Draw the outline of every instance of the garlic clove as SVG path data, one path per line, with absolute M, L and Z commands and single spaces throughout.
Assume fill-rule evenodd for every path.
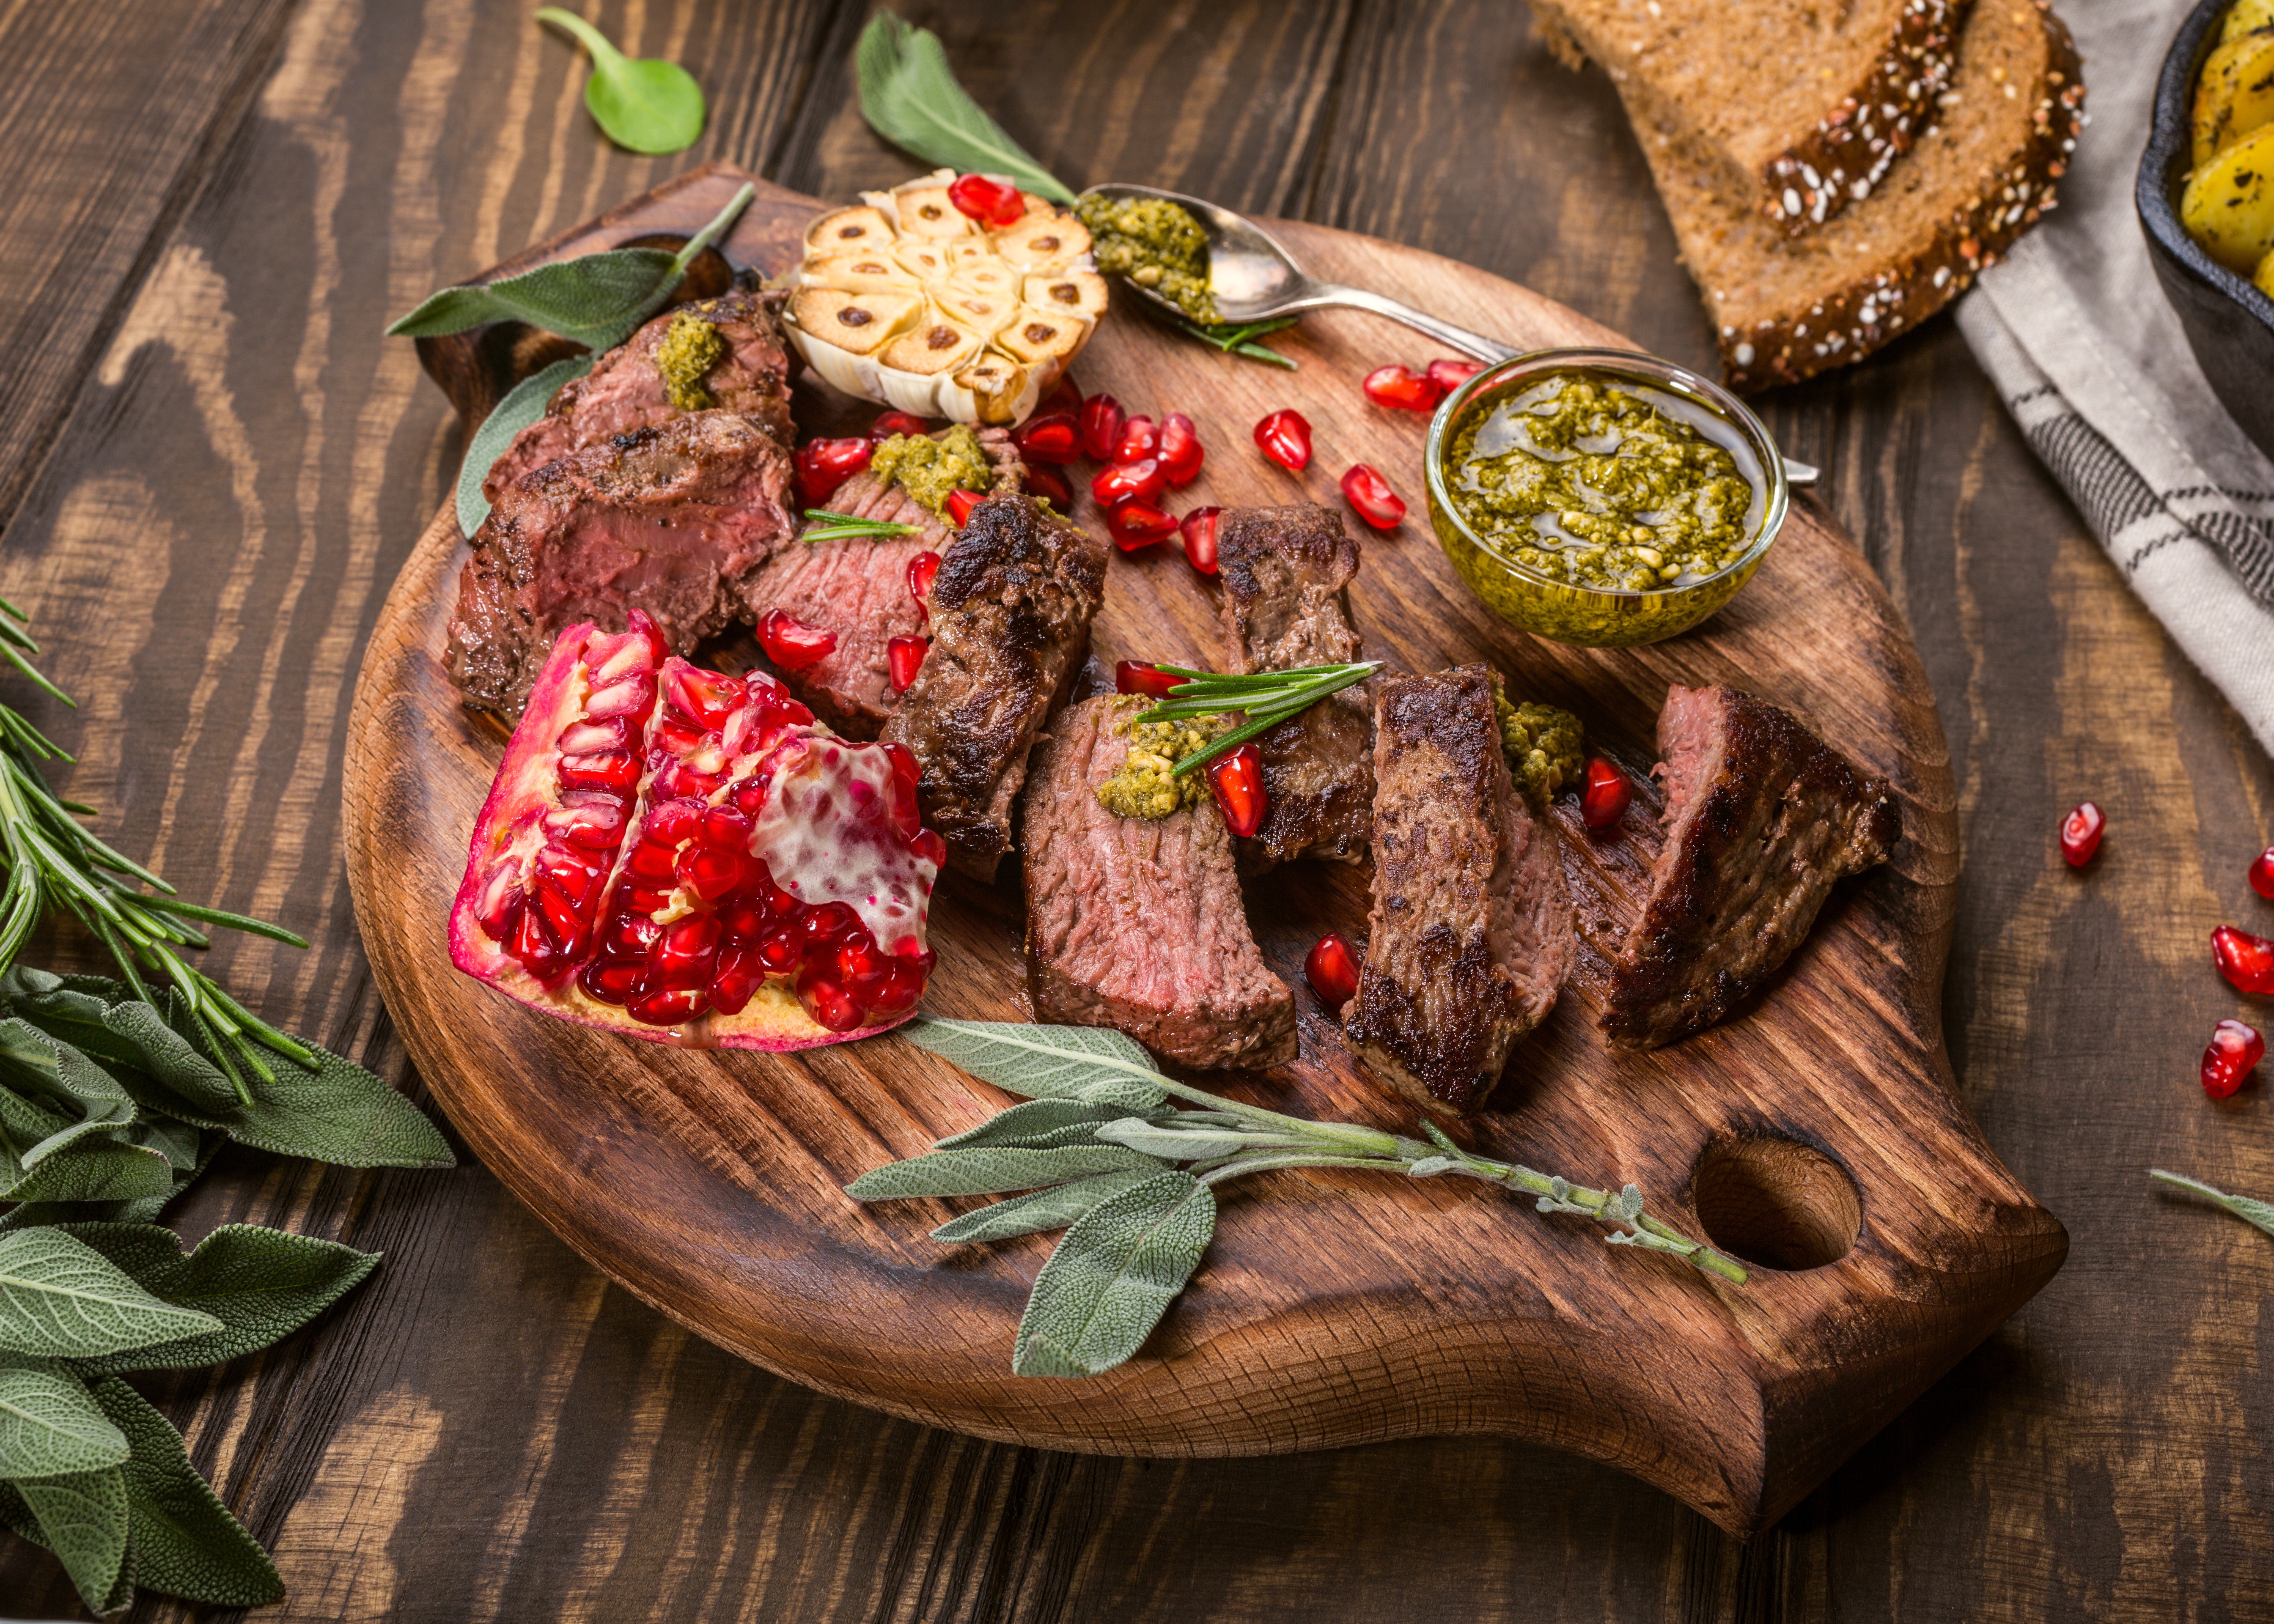
M 1091 251 L 1091 237 L 1080 221 L 1070 215 L 1030 215 L 1018 224 L 994 234 L 991 240 L 998 255 L 1025 272 L 1058 269 Z
M 831 212 L 810 224 L 804 243 L 809 254 L 845 252 L 871 248 L 889 248 L 895 236 L 892 222 L 882 210 L 870 207 L 852 207 Z
M 1103 317 L 1108 305 L 1108 291 L 1104 278 L 1092 271 L 1063 271 L 1043 274 L 1028 274 L 1022 279 L 1020 296 L 1027 305 L 1055 314 L 1079 315 L 1093 322 Z

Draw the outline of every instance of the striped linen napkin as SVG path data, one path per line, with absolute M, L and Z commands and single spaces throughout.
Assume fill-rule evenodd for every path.
M 2091 122 L 2060 185 L 2059 206 L 1960 302 L 1956 319 L 1976 357 L 1993 380 L 2032 447 L 2069 494 L 2123 575 L 2184 651 L 2240 713 L 2263 748 L 2274 755 L 2274 465 L 2245 438 L 2212 395 L 2154 274 L 2133 202 L 2134 177 L 2146 139 L 2155 82 L 2170 41 L 2191 8 L 2189 0 L 2090 0 L 2064 9 L 2084 60 Z

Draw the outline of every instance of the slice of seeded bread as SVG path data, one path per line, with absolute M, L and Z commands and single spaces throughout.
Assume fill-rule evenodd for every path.
M 1672 133 L 1638 124 L 1637 130 L 1686 261 L 1715 322 L 1725 379 L 1741 391 L 1796 380 L 1859 358 L 1939 311 L 2054 203 L 2054 190 L 2084 120 L 2079 62 L 2067 30 L 2043 0 L 1976 0 L 1961 41 L 1957 71 L 1911 154 L 1874 192 L 1803 238 L 1789 238 Z
M 1723 191 L 1750 197 L 1761 214 L 1793 235 L 1806 233 L 1872 191 L 1932 117 L 1936 99 L 1949 85 L 1957 34 L 1970 0 L 1534 0 L 1551 46 L 1568 61 L 1582 51 L 1601 65 L 1621 91 L 1638 125 L 1649 123 L 1688 145 L 1692 162 L 1718 175 Z

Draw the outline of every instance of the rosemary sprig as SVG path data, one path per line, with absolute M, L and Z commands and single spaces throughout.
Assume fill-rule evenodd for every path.
M 226 927 L 305 948 L 305 938 L 265 921 L 179 900 L 170 884 L 93 836 L 78 820 L 95 808 L 56 798 L 43 778 L 43 763 L 73 760 L 12 708 L 0 703 L 0 861 L 7 870 L 0 887 L 0 974 L 11 966 L 43 917 L 59 908 L 76 917 L 109 951 L 137 997 L 154 1004 L 161 1000 L 151 981 L 173 987 L 242 1101 L 252 1103 L 245 1071 L 275 1080 L 256 1044 L 311 1068 L 319 1063 L 315 1051 L 252 1015 L 209 979 L 183 961 L 177 949 L 210 946 L 209 937 L 185 921 Z M 22 628 L 28 617 L 4 598 L 0 601 L 0 654 L 49 694 L 74 709 L 77 703 L 27 661 L 40 648 Z
M 1260 360 L 1289 370 L 1299 370 L 1299 364 L 1292 358 L 1254 341 L 1261 336 L 1295 326 L 1300 318 L 1291 316 L 1243 324 L 1200 324 L 1180 317 L 1173 319 L 1178 327 L 1191 336 L 1226 352 Z
M 1146 711 L 1140 720 L 1162 721 L 1234 712 L 1245 713 L 1249 720 L 1174 764 L 1171 776 L 1183 775 L 1344 688 L 1363 680 L 1382 665 L 1380 660 L 1351 664 L 1318 665 L 1239 676 L 1164 665 L 1156 669 L 1184 680 L 1166 697 Z
M 917 527 L 900 523 L 870 519 L 824 509 L 806 509 L 802 516 L 816 527 L 806 531 L 802 539 L 807 542 L 829 541 L 863 537 L 891 538 L 918 533 Z

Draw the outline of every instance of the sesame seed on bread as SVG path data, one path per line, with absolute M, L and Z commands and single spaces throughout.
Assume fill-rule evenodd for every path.
M 1725 192 L 1749 196 L 1760 212 L 1791 235 L 1804 234 L 1872 192 L 1927 123 L 1953 70 L 1956 38 L 1969 0 L 1535 0 L 1551 49 L 1569 62 L 1580 51 L 1600 64 L 1618 87 L 1637 125 L 1651 124 L 1686 145 L 1693 164 L 1715 171 Z
M 2044 0 L 1976 0 L 1961 37 L 1957 71 L 1912 151 L 1872 194 L 1804 237 L 1788 238 L 1674 134 L 1638 124 L 1637 130 L 1689 268 L 1715 323 L 1725 379 L 1741 391 L 1794 381 L 1857 359 L 1940 310 L 2048 209 L 2083 120 L 2083 87 L 2073 41 Z

